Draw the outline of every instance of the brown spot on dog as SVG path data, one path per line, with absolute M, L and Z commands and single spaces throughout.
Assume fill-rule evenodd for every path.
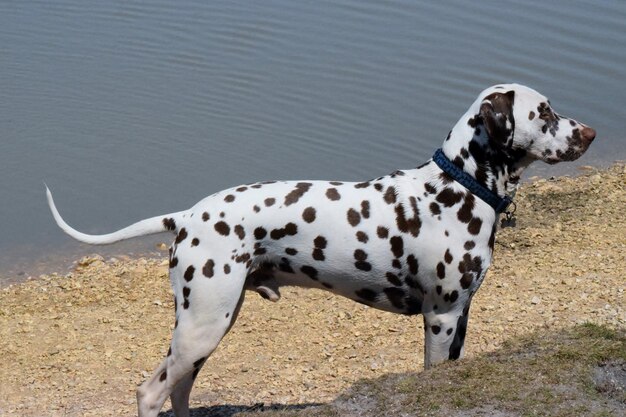
M 478 256 L 473 257 L 467 252 L 459 263 L 458 268 L 459 272 L 463 274 L 460 282 L 463 289 L 467 289 L 471 284 L 475 276 L 479 276 L 482 272 L 482 258 Z
M 326 196 L 329 200 L 334 201 L 340 200 L 341 196 L 337 190 L 336 188 L 328 188 L 326 192 Z
M 427 184 L 424 184 L 425 189 L 427 193 L 432 194 L 436 194 L 437 192 L 437 191 L 436 187 L 429 183 L 425 183 Z
M 278 269 L 283 272 L 290 273 L 296 273 L 290 265 L 290 263 L 288 259 L 282 256 L 281 261 L 278 265 Z
M 245 237 L 245 232 L 243 226 L 239 225 L 236 225 L 233 230 L 234 230 L 234 233 L 238 236 L 240 240 L 243 240 Z
M 203 212 L 202 216 L 202 220 L 205 222 L 209 220 L 210 218 L 210 216 L 208 212 Z
M 413 217 L 407 217 L 405 211 L 404 206 L 401 204 L 396 205 L 395 209 L 396 215 L 396 220 L 397 226 L 400 231 L 404 233 L 409 233 L 415 237 L 417 237 L 419 233 L 421 226 L 421 221 L 419 215 L 419 210 L 417 204 L 416 198 L 412 196 L 409 199 L 413 213 Z
M 448 173 L 444 172 L 443 172 L 441 173 L 440 173 L 439 177 L 444 185 L 451 183 L 453 180 L 453 179 Z
M 243 192 L 247 190 L 248 188 L 246 186 L 242 186 L 238 188 L 235 190 L 238 192 Z
M 325 237 L 321 236 L 319 236 L 314 239 L 314 246 L 323 249 L 325 249 L 327 245 L 327 241 Z
M 358 225 L 360 223 L 361 219 L 361 215 L 355 210 L 351 208 L 347 211 L 347 219 L 350 225 L 354 227 Z
M 255 205 L 254 204 L 253 209 L 256 213 L 260 212 L 260 210 L 261 210 L 259 206 Z
M 165 218 L 162 220 L 163 226 L 164 226 L 166 230 L 168 230 L 172 231 L 176 229 L 176 224 L 173 218 Z
M 397 275 L 391 272 L 387 272 L 385 276 L 389 282 L 396 286 L 402 286 L 402 281 L 399 279 Z
M 192 280 L 194 275 L 195 269 L 196 268 L 192 265 L 190 265 L 186 270 L 184 274 L 184 279 L 188 282 Z
M 208 278 L 212 278 L 214 275 L 214 269 L 215 263 L 212 259 L 208 259 L 204 266 L 202 270 L 204 276 Z
M 465 223 L 469 223 L 473 217 L 472 212 L 474 208 L 475 204 L 475 200 L 473 195 L 469 191 L 465 196 L 464 202 L 460 208 L 457 213 L 457 217 L 461 222 Z
M 528 118 L 529 120 L 533 120 L 534 119 L 536 115 L 534 111 L 530 111 L 529 114 Z
M 191 244 L 192 247 L 198 246 L 200 241 L 199 240 L 198 238 L 193 238 Z
M 369 201 L 365 200 L 361 202 L 361 214 L 363 218 L 369 218 L 370 214 L 370 205 Z
M 440 333 L 441 329 L 441 327 L 436 325 L 432 325 L 431 328 L 432 333 L 436 335 Z
M 293 248 L 286 248 L 285 251 L 287 254 L 293 256 L 297 254 L 298 253 L 297 249 Z
M 330 181 L 329 184 L 336 186 L 344 185 L 343 184 L 343 182 L 337 181 Z
M 224 236 L 228 236 L 230 232 L 230 228 L 228 224 L 222 221 L 219 221 L 221 222 L 217 222 L 214 226 L 214 229 L 220 234 Z
M 366 233 L 362 231 L 358 231 L 357 233 L 356 231 L 356 237 L 358 241 L 363 243 L 367 243 L 369 239 L 367 234 Z
M 450 264 L 453 260 L 453 257 L 449 249 L 447 249 L 444 255 L 444 259 L 446 263 Z
M 229 274 L 231 271 L 231 266 L 230 268 L 229 264 L 225 264 L 223 268 L 225 274 Z
M 181 228 L 175 240 L 175 243 L 178 244 L 182 242 L 188 235 L 188 234 L 185 228 L 183 228 L 185 227 Z
M 460 281 L 461 287 L 464 289 L 468 289 L 471 284 L 473 280 L 473 275 L 469 273 L 464 273 L 461 278 Z
M 235 196 L 231 194 L 229 194 L 224 197 L 224 201 L 228 203 L 233 202 L 235 200 Z
M 354 252 L 354 258 L 359 261 L 363 261 L 367 259 L 368 255 L 361 249 L 356 249 Z
M 365 188 L 367 188 L 370 184 L 370 182 L 368 181 L 364 182 L 363 182 L 355 184 L 354 187 L 358 189 Z
M 403 300 L 405 296 L 405 291 L 399 288 L 395 287 L 388 287 L 383 290 L 388 299 L 393 306 L 398 309 L 404 309 L 404 304 Z
M 291 223 L 291 222 L 286 224 L 285 229 L 287 235 L 292 236 L 297 234 L 297 226 L 295 223 Z
M 475 242 L 470 240 L 471 241 L 466 241 L 464 245 L 464 249 L 469 251 L 475 247 Z
M 445 265 L 441 262 L 440 261 L 437 265 L 436 269 L 437 275 L 439 279 L 444 279 L 445 277 Z
M 384 201 L 388 204 L 395 204 L 396 202 L 396 191 L 395 187 L 391 186 L 389 186 L 386 191 L 384 195 Z
M 315 247 L 312 254 L 313 259 L 320 261 L 323 261 L 325 258 L 324 254 L 323 249 L 325 249 L 327 245 L 327 240 L 322 236 L 318 236 L 318 237 L 314 239 L 314 245 Z
M 293 223 L 290 222 L 285 225 L 285 227 L 278 229 L 273 229 L 270 233 L 270 237 L 275 240 L 278 240 L 288 235 L 291 236 L 297 234 L 297 225 Z
M 392 254 L 393 252 L 394 257 L 399 258 L 403 255 L 404 251 L 403 246 L 403 241 L 402 237 L 398 236 L 392 236 L 390 240 L 391 248 Z
M 409 275 L 405 277 L 404 281 L 408 287 L 409 286 L 411 288 L 416 288 L 421 292 L 424 294 L 426 294 L 426 293 L 415 278 Z
M 433 215 L 437 215 L 441 214 L 441 210 L 439 205 L 435 202 L 432 202 L 429 207 L 431 212 Z
M 469 222 L 468 226 L 468 230 L 470 234 L 474 235 L 478 235 L 481 229 L 482 224 L 482 220 L 479 218 L 473 217 L 471 221 Z
M 377 293 L 373 290 L 366 288 L 364 288 L 359 290 L 355 291 L 355 294 L 360 298 L 367 301 L 371 302 L 375 301 L 377 297 Z
M 407 256 L 407 263 L 409 267 L 409 270 L 412 275 L 417 275 L 419 267 L 418 262 L 416 258 L 413 254 L 411 254 Z
M 244 253 L 241 255 L 239 255 L 234 258 L 235 262 L 238 263 L 248 263 L 250 260 L 250 254 L 248 253 Z
M 266 198 L 264 201 L 265 206 L 268 207 L 269 207 L 275 204 L 275 198 Z
M 176 257 L 172 257 L 169 263 L 169 268 L 171 269 L 176 267 L 178 263 L 178 258 Z
M 391 263 L 392 267 L 396 268 L 397 269 L 401 269 L 402 267 L 402 265 L 399 259 L 393 259 Z
M 377 229 L 377 233 L 378 237 L 382 239 L 386 239 L 388 236 L 389 231 L 386 227 L 380 226 Z
M 462 192 L 456 192 L 449 188 L 445 188 L 437 195 L 436 200 L 442 204 L 446 207 L 450 207 L 461 201 L 463 194 Z
M 312 185 L 311 183 L 304 182 L 300 182 L 296 184 L 295 189 L 288 193 L 286 197 L 284 202 L 285 206 L 288 206 L 295 203 L 309 190 Z
M 316 212 L 315 208 L 311 207 L 307 207 L 303 212 L 302 216 L 304 221 L 308 223 L 312 223 L 316 218 Z
M 492 228 L 491 234 L 488 243 L 488 247 L 489 247 L 491 251 L 493 251 L 495 242 L 495 238 L 496 230 L 495 223 L 494 226 Z
M 317 281 L 318 279 L 317 274 L 318 276 L 318 271 L 313 267 L 311 266 L 305 265 L 300 268 L 301 272 L 308 276 L 310 278 Z
M 267 233 L 266 229 L 265 229 L 262 227 L 257 227 L 254 231 L 254 235 L 256 240 L 261 240 L 266 237 Z
M 360 270 L 366 271 L 370 271 L 372 268 L 371 264 L 369 262 L 363 261 L 359 261 L 355 262 L 355 267 Z

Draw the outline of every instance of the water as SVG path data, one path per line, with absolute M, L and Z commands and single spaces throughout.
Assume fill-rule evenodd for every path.
M 65 271 L 72 258 L 103 249 L 81 245 L 70 240 L 55 226 L 45 203 L 43 180 L 52 188 L 62 214 L 73 226 L 90 233 L 109 232 L 142 218 L 186 208 L 208 194 L 230 186 L 262 179 L 325 179 L 362 180 L 385 174 L 399 168 L 412 168 L 429 158 L 458 118 L 485 86 L 512 80 L 532 87 L 549 96 L 556 110 L 590 124 L 598 131 L 598 139 L 579 164 L 603 165 L 626 157 L 624 131 L 626 116 L 626 1 L 503 1 L 383 2 L 379 0 L 318 1 L 206 2 L 58 0 L 54 1 L 4 1 L 0 3 L 0 284 L 41 272 Z M 155 239 L 107 248 L 108 254 L 154 252 L 154 243 L 171 237 L 163 235 Z M 539 165 L 530 174 L 555 173 Z M 576 170 L 573 163 L 558 173 Z

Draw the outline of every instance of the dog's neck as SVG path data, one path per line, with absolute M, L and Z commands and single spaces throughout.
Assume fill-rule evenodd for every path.
M 510 195 L 517 188 L 522 172 L 533 160 L 524 150 L 505 149 L 501 146 L 491 144 L 485 128 L 479 115 L 478 109 L 475 104 L 456 124 L 444 142 L 442 149 L 445 155 L 457 166 L 473 177 L 482 185 L 500 196 Z

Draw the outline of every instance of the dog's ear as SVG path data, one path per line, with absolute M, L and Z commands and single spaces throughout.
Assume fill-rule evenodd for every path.
M 515 94 L 513 90 L 505 93 L 493 93 L 485 97 L 480 107 L 480 115 L 488 135 L 490 139 L 499 144 L 510 146 L 509 140 L 512 136 L 515 125 L 515 121 L 513 115 L 513 109 Z

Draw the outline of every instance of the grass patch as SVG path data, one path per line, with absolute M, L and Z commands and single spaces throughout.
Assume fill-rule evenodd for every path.
M 589 323 L 571 328 L 552 332 L 543 332 L 508 342 L 501 350 L 465 360 L 447 363 L 419 373 L 398 374 L 360 381 L 330 404 L 315 408 L 275 412 L 268 410 L 239 414 L 243 417 L 262 415 L 268 417 L 299 416 L 369 416 L 392 415 L 436 416 L 441 415 L 468 416 L 500 413 L 504 416 L 618 416 L 626 412 L 626 398 L 621 387 L 599 387 L 596 373 L 605 364 L 626 364 L 626 335 L 623 331 Z M 626 373 L 613 375 L 613 380 L 626 380 Z M 626 366 L 611 367 L 611 372 L 621 372 Z M 612 395 L 604 395 L 611 390 Z

